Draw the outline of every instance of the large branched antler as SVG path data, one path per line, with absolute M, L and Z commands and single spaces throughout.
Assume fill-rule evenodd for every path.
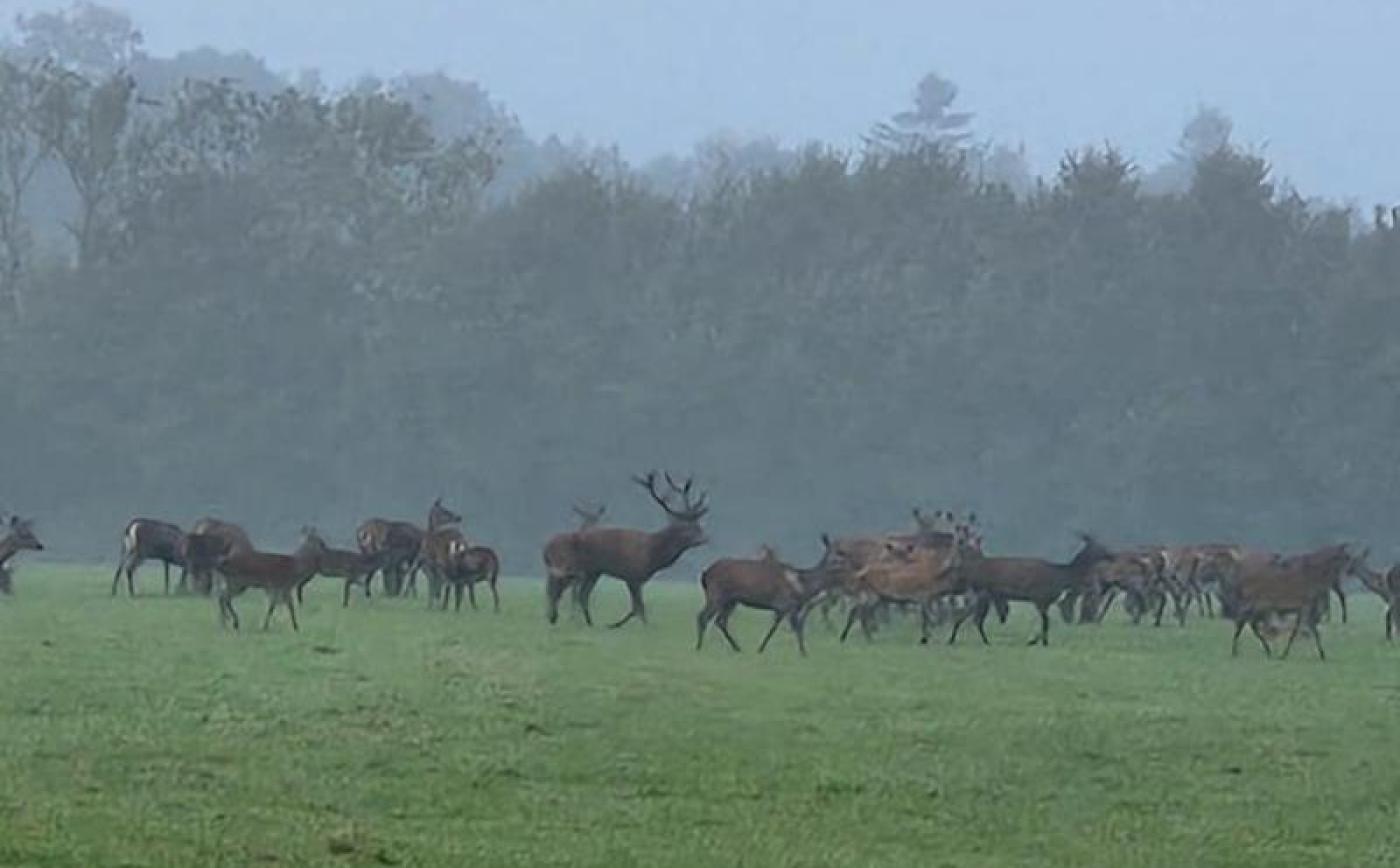
M 664 475 L 670 490 L 669 495 L 663 495 L 657 489 L 657 471 L 650 471 L 644 476 L 634 476 L 632 480 L 646 489 L 654 501 L 670 516 L 679 521 L 695 522 L 706 515 L 710 508 L 706 505 L 707 494 L 702 492 L 693 500 L 691 494 L 694 487 L 693 478 L 688 478 L 683 485 L 677 483 L 668 472 Z M 680 496 L 682 506 L 678 509 L 671 505 L 670 496 Z

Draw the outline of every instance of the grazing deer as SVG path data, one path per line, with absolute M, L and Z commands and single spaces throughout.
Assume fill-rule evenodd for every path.
M 316 571 L 305 578 L 296 588 L 296 602 L 302 605 L 304 588 L 315 576 L 344 579 L 342 606 L 347 608 L 352 587 L 358 584 L 364 587 L 365 596 L 369 597 L 368 578 L 378 566 L 376 559 L 358 551 L 330 548 L 314 529 L 307 529 L 306 538 L 311 541 L 312 546 L 320 551 Z
M 291 556 L 240 549 L 220 556 L 216 570 L 221 579 L 218 597 L 221 626 L 232 620 L 234 630 L 239 630 L 239 620 L 231 601 L 249 588 L 260 588 L 267 593 L 269 604 L 263 627 L 265 632 L 269 628 L 271 618 L 278 604 L 283 603 L 289 612 L 294 630 L 299 631 L 294 600 L 296 589 L 318 570 L 325 544 L 313 529 L 303 528 L 304 542 Z
M 121 576 L 125 573 L 129 596 L 134 596 L 134 574 L 145 560 L 160 560 L 164 567 L 164 592 L 168 595 L 170 591 L 170 568 L 172 564 L 182 568 L 181 587 L 185 584 L 187 572 L 180 548 L 184 533 L 177 525 L 152 519 L 136 518 L 129 522 L 123 534 L 121 556 L 113 579 L 111 593 L 115 597 L 119 590 Z
M 667 474 L 665 478 L 670 490 L 665 496 L 657 491 L 657 473 L 653 471 L 644 476 L 634 477 L 634 481 L 644 488 L 669 519 L 666 526 L 655 532 L 605 527 L 594 527 L 556 535 L 549 540 L 542 552 L 547 571 L 547 619 L 552 624 L 558 620 L 558 602 L 565 590 L 576 584 L 581 585 L 578 599 L 586 622 L 592 625 L 589 603 L 591 592 L 600 576 L 609 575 L 626 583 L 631 601 L 630 613 L 609 627 L 618 628 L 636 616 L 646 622 L 642 588 L 652 576 L 675 563 L 687 551 L 708 541 L 699 521 L 709 512 L 704 493 L 692 499 L 693 479 L 679 485 Z M 680 506 L 671 505 L 671 498 L 679 498 Z
M 1272 657 L 1272 650 L 1260 628 L 1271 616 L 1294 615 L 1294 625 L 1281 657 L 1286 657 L 1305 620 L 1311 630 L 1320 659 L 1325 660 L 1318 623 L 1322 607 L 1353 561 L 1345 545 L 1333 545 L 1308 553 L 1286 557 L 1252 554 L 1239 558 L 1234 574 L 1222 583 L 1221 606 L 1235 622 L 1231 656 L 1238 656 L 1239 638 L 1246 623 L 1250 626 L 1268 656 Z
M 786 619 L 796 637 L 801 656 L 806 656 L 804 628 L 807 605 L 835 580 L 835 575 L 829 568 L 832 556 L 829 541 L 824 538 L 826 553 L 816 566 L 810 569 L 799 569 L 782 562 L 771 548 L 764 546 L 759 559 L 720 559 L 708 566 L 701 575 L 700 583 L 705 595 L 705 604 L 697 615 L 697 651 L 701 650 L 705 633 L 712 619 L 735 653 L 741 648 L 728 629 L 728 620 L 737 606 L 741 605 L 772 612 L 774 617 L 758 649 L 762 654 L 781 623 Z
M 24 520 L 12 515 L 7 523 L 0 522 L 0 527 L 4 532 L 0 539 L 0 592 L 8 595 L 13 593 L 13 578 L 7 563 L 22 550 L 43 551 L 45 547 L 34 533 L 31 520 Z
M 215 565 L 219 557 L 229 554 L 254 550 L 252 542 L 247 533 L 238 525 L 217 519 L 205 517 L 199 520 L 192 527 L 189 535 L 182 541 L 179 553 L 185 562 L 185 569 L 178 590 L 185 591 L 187 576 L 196 593 L 207 594 L 211 592 Z M 188 540 L 189 536 L 199 537 L 193 544 Z
M 958 570 L 962 581 L 976 596 L 976 603 L 956 619 L 948 641 L 954 643 L 962 623 L 971 615 L 984 644 L 989 644 L 983 625 L 991 606 L 997 598 L 1007 601 L 1029 602 L 1035 606 L 1041 621 L 1040 633 L 1027 644 L 1048 645 L 1049 609 L 1066 591 L 1084 586 L 1092 580 L 1092 568 L 1098 563 L 1113 557 L 1112 553 L 1087 534 L 1080 534 L 1083 544 L 1080 550 L 1068 564 L 1057 564 L 1034 558 L 1014 557 L 987 557 L 975 552 L 964 552 Z
M 497 584 L 500 568 L 499 556 L 489 547 L 468 545 L 465 540 L 455 540 L 450 543 L 441 594 L 443 610 L 447 608 L 449 598 L 455 591 L 455 609 L 460 612 L 464 585 L 472 610 L 478 609 L 473 586 L 482 580 L 488 583 L 493 599 L 493 611 L 500 612 Z

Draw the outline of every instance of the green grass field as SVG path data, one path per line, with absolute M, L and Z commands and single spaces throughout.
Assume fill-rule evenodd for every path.
M 259 632 L 265 598 L 254 591 L 237 600 L 245 633 L 221 632 L 211 600 L 160 597 L 158 568 L 137 576 L 150 597 L 111 599 L 107 571 L 21 567 L 17 596 L 0 601 L 0 865 L 141 865 L 1114 865 L 1371 866 L 1400 861 L 1400 776 L 1390 762 L 1400 721 L 1400 648 L 1385 647 L 1376 606 L 1357 600 L 1351 625 L 1326 624 L 1327 663 L 1301 643 L 1288 661 L 1266 660 L 1252 639 L 1230 660 L 1228 624 L 1196 620 L 1184 629 L 1129 627 L 1117 612 L 1101 627 L 1052 626 L 1050 648 L 1024 648 L 1034 613 L 1017 609 L 1010 623 L 989 628 L 995 645 L 916 646 L 911 624 L 841 648 L 814 616 L 805 660 L 785 631 L 762 658 L 752 654 L 768 615 L 742 611 L 733 622 L 747 653 L 735 656 L 714 633 L 700 655 L 691 650 L 698 590 L 688 583 L 649 587 L 651 624 L 607 632 L 570 620 L 546 627 L 538 582 L 506 582 L 502 614 L 426 612 L 419 601 L 358 598 L 343 612 L 336 583 L 313 584 L 298 635 L 280 612 L 269 633 Z M 626 609 L 621 585 L 604 580 L 594 612 L 614 618 Z

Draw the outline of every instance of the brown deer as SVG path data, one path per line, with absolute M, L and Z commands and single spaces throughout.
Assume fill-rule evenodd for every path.
M 646 622 L 642 588 L 652 576 L 675 563 L 687 551 L 708 541 L 699 521 L 709 512 L 704 493 L 692 499 L 693 479 L 679 485 L 667 474 L 665 478 L 670 490 L 665 496 L 657 491 L 657 473 L 653 471 L 644 476 L 634 477 L 669 518 L 666 527 L 653 532 L 630 529 L 595 527 L 559 534 L 551 538 L 544 547 L 543 557 L 547 570 L 547 619 L 552 624 L 558 620 L 558 602 L 564 591 L 577 584 L 582 586 L 578 598 L 586 623 L 592 625 L 589 601 L 593 588 L 601 575 L 616 577 L 626 584 L 632 602 L 628 614 L 609 627 L 618 628 L 636 616 Z M 679 498 L 680 506 L 671 504 L 672 498 Z
M 431 506 L 428 518 L 428 529 L 422 536 L 415 559 L 410 569 L 405 593 L 411 593 L 416 597 L 416 576 L 419 571 L 426 573 L 428 582 L 428 608 L 432 609 L 444 587 L 451 567 L 453 549 L 467 547 L 467 540 L 460 526 L 461 516 L 445 507 L 438 498 Z
M 1049 609 L 1066 591 L 1083 587 L 1091 581 L 1093 565 L 1113 557 L 1112 553 L 1087 534 L 1080 534 L 1084 545 L 1068 564 L 1058 564 L 1034 558 L 1016 557 L 988 557 L 975 552 L 963 552 L 958 568 L 962 582 L 976 595 L 976 603 L 957 617 L 948 641 L 954 643 L 962 623 L 971 615 L 984 644 L 989 644 L 983 625 L 990 608 L 998 598 L 1007 601 L 1030 602 L 1037 609 L 1041 622 L 1040 632 L 1028 644 L 1048 645 Z
M 134 596 L 134 574 L 145 560 L 160 560 L 164 567 L 164 592 L 168 595 L 170 591 L 170 568 L 172 564 L 182 568 L 182 586 L 187 570 L 179 548 L 185 533 L 177 526 L 170 523 L 151 519 L 135 518 L 128 523 L 122 537 L 122 549 L 119 563 L 113 578 L 111 593 L 115 597 L 119 591 L 121 576 L 125 573 L 129 596 Z
M 409 522 L 372 518 L 362 523 L 356 531 L 357 543 L 362 553 L 376 559 L 386 595 L 396 596 L 410 589 L 416 593 L 416 574 L 425 531 L 421 528 Z M 428 524 L 429 530 L 461 522 L 461 517 L 441 504 L 441 498 L 436 498 L 429 511 Z M 372 579 L 372 575 L 366 578 L 367 590 Z
M 314 529 L 307 529 L 306 537 L 320 553 L 316 570 L 313 574 L 307 576 L 296 588 L 296 602 L 302 605 L 304 588 L 315 576 L 344 579 L 342 606 L 348 607 L 352 586 L 360 585 L 364 588 L 365 596 L 369 597 L 368 578 L 378 566 L 376 559 L 360 552 L 329 547 Z
M 886 555 L 868 561 L 853 573 L 848 583 L 857 602 L 852 607 L 840 641 L 845 640 L 860 613 L 880 603 L 913 604 L 918 608 L 921 623 L 920 644 L 927 644 L 933 623 L 932 608 L 938 601 L 962 590 L 955 568 L 960 556 L 960 547 L 955 544 L 937 546 L 905 546 L 893 541 L 886 541 Z
M 835 573 L 829 569 L 832 555 L 828 544 L 826 554 L 812 569 L 799 569 L 782 562 L 771 548 L 764 546 L 759 559 L 720 559 L 708 566 L 701 575 L 700 583 L 705 595 L 705 604 L 697 615 L 697 651 L 701 650 L 705 633 L 712 619 L 735 653 L 741 648 L 728 629 L 728 621 L 735 608 L 740 605 L 773 612 L 773 620 L 758 649 L 762 654 L 781 623 L 786 619 L 796 637 L 800 654 L 806 656 L 804 628 L 807 605 L 836 579 Z
M 221 626 L 231 620 L 235 630 L 239 630 L 239 620 L 231 601 L 249 588 L 260 588 L 267 593 L 269 604 L 263 627 L 265 632 L 269 628 L 271 618 L 279 602 L 287 608 L 295 631 L 299 631 L 294 600 L 296 589 L 318 570 L 325 544 L 312 528 L 303 528 L 304 542 L 291 556 L 239 549 L 220 556 L 216 570 L 221 580 L 218 596 Z
M 12 515 L 7 523 L 0 522 L 0 529 L 4 530 L 0 538 L 0 592 L 8 595 L 13 593 L 13 577 L 8 565 L 9 561 L 21 551 L 43 551 L 45 547 L 34 533 L 31 520 L 25 520 Z
M 572 510 L 580 520 L 578 530 L 586 530 L 599 525 L 606 512 L 606 504 L 581 502 L 573 505 Z
M 500 568 L 499 556 L 490 547 L 469 545 L 465 540 L 454 540 L 449 546 L 448 557 L 442 589 L 442 608 L 446 610 L 449 598 L 455 591 L 455 609 L 460 612 L 464 585 L 472 610 L 478 610 L 474 589 L 475 584 L 482 581 L 487 582 L 493 598 L 493 611 L 500 612 L 497 584 Z
M 1250 626 L 1268 656 L 1272 657 L 1272 650 L 1260 628 L 1271 616 L 1294 615 L 1294 624 L 1281 657 L 1286 657 L 1305 620 L 1311 630 L 1320 659 L 1325 660 L 1318 623 L 1323 605 L 1353 561 L 1345 545 L 1334 545 L 1303 554 L 1287 557 L 1257 553 L 1239 558 L 1235 572 L 1222 582 L 1221 597 L 1222 609 L 1236 622 L 1232 643 L 1232 656 L 1238 656 L 1239 638 L 1246 623 Z
M 1366 562 L 1370 550 L 1367 550 L 1354 559 L 1348 570 L 1349 575 L 1359 580 L 1364 586 L 1382 599 L 1386 606 L 1384 617 L 1385 637 L 1388 642 L 1393 640 L 1393 635 L 1400 613 L 1400 571 L 1400 564 L 1394 565 L 1384 573 L 1369 566 Z
M 179 552 L 186 565 L 178 590 L 186 591 L 186 578 L 197 593 L 206 594 L 211 592 L 215 566 L 219 558 L 228 554 L 254 550 L 252 541 L 244 529 L 233 523 L 206 517 L 196 522 L 187 536 L 182 541 Z M 188 538 L 192 536 L 198 538 L 192 543 Z

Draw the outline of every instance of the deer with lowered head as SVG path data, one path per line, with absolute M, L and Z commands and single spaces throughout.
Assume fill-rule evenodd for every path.
M 963 552 L 958 568 L 961 580 L 976 597 L 976 603 L 958 616 L 954 623 L 948 642 L 955 643 L 960 626 L 971 616 L 984 643 L 989 644 L 983 625 L 992 605 L 998 600 L 1006 602 L 1028 602 L 1035 606 L 1040 617 L 1041 629 L 1027 644 L 1048 645 L 1049 609 L 1067 591 L 1085 586 L 1093 580 L 1093 566 L 1112 558 L 1113 554 L 1089 535 L 1081 534 L 1082 546 L 1070 563 L 1058 564 L 1035 558 L 1017 557 L 988 557 L 974 551 Z
M 45 547 L 34 533 L 31 520 L 21 519 L 17 516 L 11 516 L 8 522 L 0 522 L 0 593 L 9 594 L 13 593 L 13 585 L 12 574 L 8 567 L 8 562 L 21 551 L 43 551 Z
M 164 567 L 164 593 L 170 594 L 170 568 L 172 564 L 182 568 L 181 585 L 185 585 L 185 562 L 180 550 L 184 532 L 177 526 L 167 522 L 143 518 L 135 518 L 128 523 L 123 534 L 121 556 L 113 579 L 111 593 L 115 597 L 119 591 L 121 576 L 125 574 L 129 596 L 134 596 L 134 574 L 146 560 L 160 560 Z
M 279 602 L 287 608 L 294 630 L 299 631 L 295 606 L 295 592 L 308 578 L 316 573 L 325 550 L 325 543 L 313 528 L 303 528 L 303 542 L 293 554 L 287 555 L 240 549 L 223 555 L 218 560 L 216 570 L 221 580 L 218 596 L 221 626 L 231 620 L 235 630 L 239 630 L 239 620 L 231 601 L 250 588 L 259 588 L 266 592 L 269 604 L 263 627 L 265 631 L 269 628 L 272 616 Z
M 707 543 L 707 538 L 700 523 L 709 510 L 704 493 L 694 496 L 693 478 L 679 484 L 666 473 L 665 480 L 669 490 L 664 494 L 658 491 L 658 473 L 654 471 L 633 478 L 667 515 L 667 525 L 656 531 L 595 526 L 554 536 L 544 546 L 543 557 L 547 570 L 547 618 L 551 624 L 557 622 L 559 598 L 572 586 L 580 585 L 578 598 L 586 623 L 592 625 L 589 601 L 593 587 L 601 576 L 611 576 L 626 583 L 631 602 L 629 613 L 610 627 L 620 627 L 635 617 L 645 623 L 646 617 L 642 588 L 655 574 L 675 563 L 686 551 Z

